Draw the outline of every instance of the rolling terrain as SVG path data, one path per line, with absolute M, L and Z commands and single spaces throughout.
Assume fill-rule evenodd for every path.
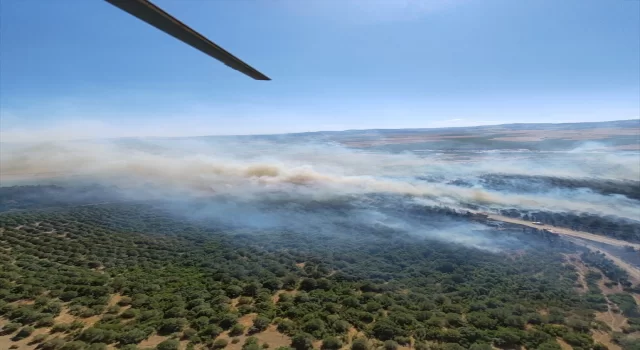
M 1 145 L 0 191 L 0 348 L 26 349 L 289 349 L 528 349 L 640 349 L 640 120 L 599 123 L 498 125 L 468 128 L 352 131 L 242 137 L 203 137 L 183 139 L 137 139 Z

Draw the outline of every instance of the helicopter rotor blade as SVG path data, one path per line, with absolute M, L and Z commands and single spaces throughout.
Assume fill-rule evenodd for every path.
M 206 54 L 220 61 L 226 65 L 256 80 L 271 80 L 271 79 L 222 48 L 211 41 L 147 0 L 104 0 L 109 3 L 166 33 L 197 49 Z

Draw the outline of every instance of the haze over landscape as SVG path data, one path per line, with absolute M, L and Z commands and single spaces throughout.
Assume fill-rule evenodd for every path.
M 157 0 L 157 4 L 268 74 L 274 81 L 253 81 L 104 2 L 0 2 L 0 89 L 0 349 L 87 350 L 120 349 L 339 350 L 640 349 L 640 2 L 634 1 L 372 1 L 246 2 L 182 2 Z

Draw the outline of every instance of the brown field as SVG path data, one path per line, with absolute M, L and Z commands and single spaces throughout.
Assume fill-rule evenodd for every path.
M 148 338 L 142 341 L 139 345 L 140 348 L 155 348 L 157 345 L 166 340 L 170 338 L 169 337 L 157 335 L 156 333 L 156 335 L 152 335 Z
M 600 331 L 594 331 L 596 330 L 592 331 L 592 336 L 595 341 L 601 343 L 606 346 L 610 350 L 622 350 L 622 348 L 618 345 L 612 341 L 610 334 Z
M 251 335 L 257 338 L 260 344 L 267 343 L 270 349 L 274 349 L 281 346 L 289 346 L 291 342 L 290 338 L 287 336 L 278 332 L 275 325 L 270 325 L 264 332 Z M 247 333 L 237 337 L 234 337 L 240 341 L 234 345 L 231 341 L 233 339 L 228 335 L 228 331 L 224 331 L 217 339 L 224 339 L 228 341 L 228 346 L 224 349 L 233 350 L 241 350 L 242 346 L 248 337 Z M 252 321 L 246 322 L 246 321 L 242 323 L 251 327 Z
M 528 142 L 538 142 L 546 140 L 601 140 L 618 136 L 629 136 L 640 135 L 640 128 L 600 128 L 573 130 L 507 130 L 497 127 L 494 129 L 482 130 L 475 132 L 469 132 L 463 135 L 458 132 L 454 134 L 449 131 L 444 131 L 441 133 L 435 133 L 432 131 L 417 131 L 410 133 L 386 134 L 380 137 L 378 135 L 360 136 L 356 136 L 350 139 L 342 139 L 338 141 L 346 146 L 355 147 L 369 147 L 394 144 L 407 144 L 429 142 L 435 142 L 456 139 L 462 140 L 480 137 L 485 137 L 497 141 Z M 636 144 L 616 146 L 618 150 L 639 149 L 640 145 Z
M 606 324 L 615 332 L 621 332 L 623 328 L 628 327 L 627 318 L 620 314 L 616 313 L 611 310 L 611 305 L 609 305 L 609 310 L 606 312 L 596 312 L 595 315 L 596 320 L 602 321 Z
M 611 281 L 610 279 L 605 276 L 602 277 L 604 278 L 599 281 L 598 286 L 605 296 L 613 294 L 622 293 L 623 289 L 621 285 L 617 284 L 616 284 L 612 287 L 607 287 L 605 283 L 610 283 Z
M 560 338 L 556 338 L 557 343 L 559 344 L 562 350 L 570 350 L 574 349 L 570 345 Z
M 70 323 L 77 319 L 76 318 L 76 317 L 68 313 L 68 309 L 65 307 L 63 307 L 59 315 L 56 317 L 54 319 L 56 323 Z

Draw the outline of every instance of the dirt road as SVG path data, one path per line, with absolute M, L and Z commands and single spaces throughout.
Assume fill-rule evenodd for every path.
M 599 251 L 621 268 L 625 270 L 629 274 L 631 282 L 635 284 L 640 283 L 640 269 L 626 262 L 602 248 L 590 244 L 585 241 L 597 242 L 620 247 L 631 246 L 640 251 L 640 244 L 633 243 L 608 237 L 570 229 L 557 227 L 550 225 L 542 225 L 534 224 L 529 221 L 513 218 L 495 214 L 485 213 L 481 213 L 489 216 L 488 219 L 521 225 L 539 229 L 546 229 L 558 234 L 566 236 L 573 242 L 581 245 L 593 251 Z
M 577 231 L 565 228 L 558 227 L 550 225 L 538 225 L 528 221 L 504 216 L 495 214 L 485 213 L 481 213 L 489 216 L 488 219 L 521 225 L 539 229 L 546 229 L 556 233 L 592 241 L 622 247 L 627 246 L 631 246 L 640 251 L 640 244 L 632 243 L 626 241 L 581 231 Z
M 579 244 L 593 251 L 598 251 L 604 254 L 607 258 L 611 260 L 617 265 L 628 273 L 630 281 L 635 284 L 640 284 L 640 269 L 626 262 L 619 258 L 602 248 L 591 245 L 581 240 L 570 239 L 573 243 Z

